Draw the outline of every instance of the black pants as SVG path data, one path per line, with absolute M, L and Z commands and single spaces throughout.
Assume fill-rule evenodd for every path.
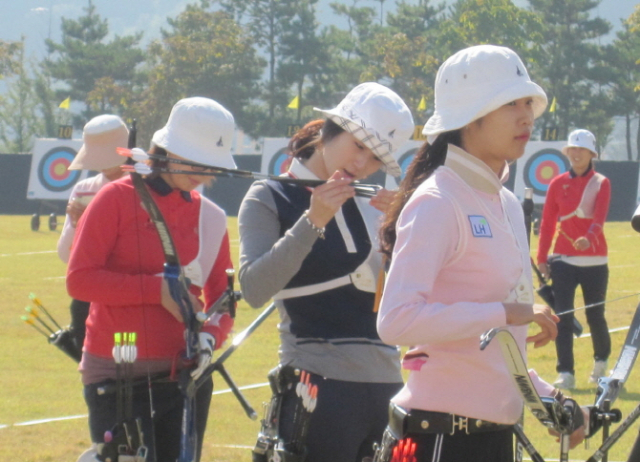
M 557 314 L 574 309 L 574 302 L 576 287 L 580 285 L 583 293 L 585 306 L 601 302 L 606 299 L 609 270 L 607 265 L 588 266 L 582 267 L 569 264 L 559 260 L 554 260 L 550 265 Z M 595 307 L 586 309 L 585 313 L 590 329 L 595 360 L 607 360 L 611 351 L 611 342 L 605 315 L 605 306 L 602 304 Z M 557 372 L 567 372 L 574 373 L 573 336 L 573 323 L 574 313 L 570 313 L 561 316 L 556 340 L 557 362 L 556 368 Z
M 176 382 L 161 382 L 152 384 L 151 393 L 153 400 L 153 419 L 151 414 L 149 386 L 145 383 L 134 387 L 133 404 L 133 417 L 141 417 L 145 444 L 149 450 L 147 462 L 175 462 L 179 457 L 183 404 L 183 397 Z M 104 443 L 104 433 L 112 429 L 116 423 L 116 392 L 101 395 L 97 393 L 98 388 L 106 384 L 113 384 L 114 380 L 105 382 L 87 385 L 84 389 L 85 400 L 89 410 L 89 425 L 93 443 Z M 213 386 L 213 382 L 210 378 L 198 390 L 196 394 L 196 423 L 198 443 L 197 450 L 197 461 L 200 457 Z
M 308 455 L 304 462 L 361 462 L 364 457 L 373 457 L 373 443 L 380 441 L 388 421 L 388 408 L 390 399 L 402 388 L 402 383 L 369 383 L 351 382 L 327 379 L 315 374 L 311 374 L 311 383 L 318 386 L 317 406 L 310 418 L 306 443 Z M 290 437 L 294 430 L 294 414 L 299 401 L 294 387 L 284 394 L 280 418 L 279 434 L 286 441 L 290 441 Z
M 401 456 L 392 458 L 390 462 L 403 462 L 407 460 L 418 462 L 513 462 L 514 458 L 513 447 L 513 430 L 510 428 L 505 430 L 468 434 L 457 432 L 452 435 L 448 434 L 409 434 L 398 444 L 403 444 L 407 447 L 411 447 L 411 443 L 415 443 L 415 450 L 413 454 L 407 453 L 408 456 L 413 455 L 415 459 L 408 457 L 404 460 Z

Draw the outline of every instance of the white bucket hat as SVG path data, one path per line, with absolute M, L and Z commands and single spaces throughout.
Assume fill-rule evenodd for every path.
M 166 125 L 161 129 L 155 132 L 151 143 L 184 158 L 205 165 L 235 169 L 236 165 L 231 154 L 232 140 L 235 128 L 234 118 L 228 110 L 212 99 L 201 97 L 193 97 L 180 100 L 173 107 Z
M 423 133 L 433 139 L 440 133 L 462 128 L 468 124 L 512 101 L 526 97 L 532 97 L 534 117 L 539 117 L 544 111 L 547 105 L 547 98 L 543 89 L 531 80 L 523 63 L 516 53 L 508 48 L 491 45 L 480 45 L 463 49 L 450 57 L 439 67 L 435 84 L 435 111 L 424 126 Z
M 566 146 L 562 148 L 562 153 L 566 155 L 567 153 L 567 148 L 572 147 L 579 147 L 588 149 L 594 157 L 597 157 L 596 139 L 592 132 L 585 129 L 578 129 L 573 131 L 569 134 L 568 141 Z
M 68 168 L 70 170 L 79 170 L 83 169 L 99 171 L 116 167 L 123 164 L 126 159 L 122 156 L 118 155 L 116 151 L 116 147 L 126 147 L 128 143 L 128 138 L 129 132 L 123 120 L 118 116 L 105 114 L 93 118 L 84 126 L 83 133 L 83 144 L 72 162 Z
M 410 110 L 401 98 L 393 91 L 387 87 L 374 82 L 367 82 L 354 87 L 335 108 L 327 110 L 314 108 L 349 132 L 369 148 L 383 163 L 382 169 L 392 176 L 396 177 L 401 175 L 401 170 L 393 154 L 400 146 L 407 142 L 413 133 L 414 123 Z

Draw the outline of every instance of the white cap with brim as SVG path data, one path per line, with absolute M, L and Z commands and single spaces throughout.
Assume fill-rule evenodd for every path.
M 401 98 L 393 91 L 387 87 L 374 82 L 365 82 L 353 88 L 335 108 L 326 110 L 313 108 L 326 116 L 363 143 L 378 157 L 383 164 L 382 169 L 390 175 L 397 177 L 401 175 L 401 169 L 393 155 L 397 149 L 409 140 L 414 131 L 414 123 L 410 110 Z
M 533 111 L 536 118 L 542 115 L 547 105 L 547 96 L 542 88 L 530 80 L 527 70 L 517 54 L 508 48 L 491 45 L 480 45 L 461 50 L 450 57 L 443 63 L 437 73 L 435 87 L 435 111 L 423 128 L 423 134 L 432 139 L 440 133 L 459 129 L 512 101 L 527 97 L 533 98 Z
M 232 114 L 220 104 L 212 99 L 201 97 L 192 97 L 180 100 L 173 107 L 166 125 L 161 129 L 155 132 L 152 139 L 153 144 L 181 157 L 201 164 L 216 167 L 235 169 L 236 165 L 231 154 L 231 150 L 235 124 Z
M 126 159 L 122 156 L 118 155 L 116 151 L 116 147 L 127 147 L 129 132 L 123 120 L 119 116 L 105 114 L 93 118 L 84 126 L 83 133 L 83 144 L 72 162 L 68 168 L 70 170 L 80 170 L 82 169 L 100 171 L 116 167 L 123 164 Z
M 585 129 L 578 129 L 570 132 L 568 139 L 567 146 L 563 147 L 561 151 L 565 155 L 567 155 L 567 148 L 572 147 L 577 147 L 584 148 L 590 151 L 594 157 L 597 157 L 596 139 L 592 132 Z

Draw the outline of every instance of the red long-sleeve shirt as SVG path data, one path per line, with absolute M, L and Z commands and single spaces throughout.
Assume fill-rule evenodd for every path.
M 574 216 L 559 223 L 562 231 L 558 233 L 553 252 L 557 254 L 569 256 L 607 256 L 607 246 L 603 230 L 603 228 L 608 212 L 611 194 L 611 188 L 610 181 L 605 178 L 602 182 L 596 198 L 593 213 L 593 218 L 581 218 Z M 544 204 L 540 229 L 537 259 L 539 263 L 546 263 L 556 230 L 559 218 L 573 213 L 577 208 L 582 198 L 586 185 L 596 172 L 592 168 L 582 176 L 576 176 L 570 171 L 558 176 L 551 181 Z M 580 251 L 574 248 L 573 241 L 581 237 L 586 237 L 591 244 L 585 251 Z
M 84 351 L 98 358 L 111 359 L 115 332 L 137 332 L 138 360 L 171 360 L 185 348 L 184 325 L 173 317 L 161 304 L 161 281 L 165 260 L 159 236 L 128 177 L 106 185 L 96 196 L 79 221 L 68 267 L 67 286 L 70 296 L 91 302 Z M 209 259 L 207 264 L 197 266 L 202 268 L 200 276 L 202 287 L 192 284 L 189 291 L 203 298 L 205 307 L 211 306 L 227 287 L 225 270 L 232 267 L 224 211 L 194 191 L 189 194 L 176 190 L 167 191 L 165 196 L 152 189 L 151 194 L 165 218 L 182 265 Z M 217 347 L 221 346 L 232 326 L 233 320 L 226 314 L 212 318 L 202 329 L 215 336 Z M 201 249 L 201 237 L 208 249 Z

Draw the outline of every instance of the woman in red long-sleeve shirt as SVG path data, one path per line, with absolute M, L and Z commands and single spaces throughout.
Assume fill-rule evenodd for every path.
M 165 259 L 159 234 L 134 187 L 131 177 L 127 177 L 104 186 L 89 205 L 78 223 L 67 274 L 67 288 L 72 297 L 91 302 L 80 368 L 89 415 L 91 437 L 100 460 L 117 459 L 113 451 L 121 452 L 121 446 L 134 451 L 145 445 L 147 462 L 176 462 L 180 452 L 183 396 L 176 380 L 165 378 L 175 369 L 193 368 L 190 373 L 194 380 L 201 375 L 211 359 L 213 349 L 223 343 L 233 323 L 228 314 L 215 314 L 204 323 L 199 334 L 199 357 L 196 365 L 182 364 L 181 355 L 185 348 L 184 325 L 179 307 L 173 299 L 163 275 Z M 230 151 L 235 124 L 233 116 L 217 102 L 206 98 L 196 97 L 181 100 L 174 106 L 166 126 L 154 133 L 152 153 L 167 157 L 159 163 L 188 173 L 155 172 L 144 179 L 147 189 L 165 219 L 185 275 L 190 281 L 189 296 L 195 311 L 211 307 L 227 287 L 226 270 L 232 266 L 224 211 L 194 190 L 208 178 L 197 174 L 200 168 L 171 163 L 184 159 L 211 166 L 236 168 Z M 213 386 L 210 376 L 195 393 L 196 409 L 197 454 L 194 460 L 199 460 Z M 137 357 L 128 371 L 117 365 L 114 335 L 119 333 L 136 333 Z M 135 381 L 131 399 L 123 400 L 119 392 L 121 378 L 126 373 Z M 141 429 L 135 422 L 136 417 L 141 419 Z M 142 434 L 145 441 L 136 441 Z
M 553 179 L 549 186 L 543 210 L 538 251 L 538 267 L 543 274 L 552 278 L 557 313 L 573 310 L 575 291 L 579 284 L 582 288 L 585 304 L 589 305 L 604 302 L 608 283 L 607 246 L 603 230 L 610 203 L 611 187 L 609 180 L 594 170 L 592 161 L 597 155 L 594 135 L 587 130 L 579 129 L 570 133 L 567 146 L 561 151 L 569 158 L 571 170 Z M 589 381 L 596 384 L 599 377 L 606 375 L 607 363 L 611 348 L 611 344 L 605 314 L 605 307 L 603 303 L 585 311 L 590 329 L 594 353 L 594 365 Z M 574 313 L 561 315 L 556 342 L 558 380 L 553 384 L 560 388 L 570 389 L 575 387 L 572 327 Z M 556 231 L 557 237 L 552 255 L 548 256 Z

